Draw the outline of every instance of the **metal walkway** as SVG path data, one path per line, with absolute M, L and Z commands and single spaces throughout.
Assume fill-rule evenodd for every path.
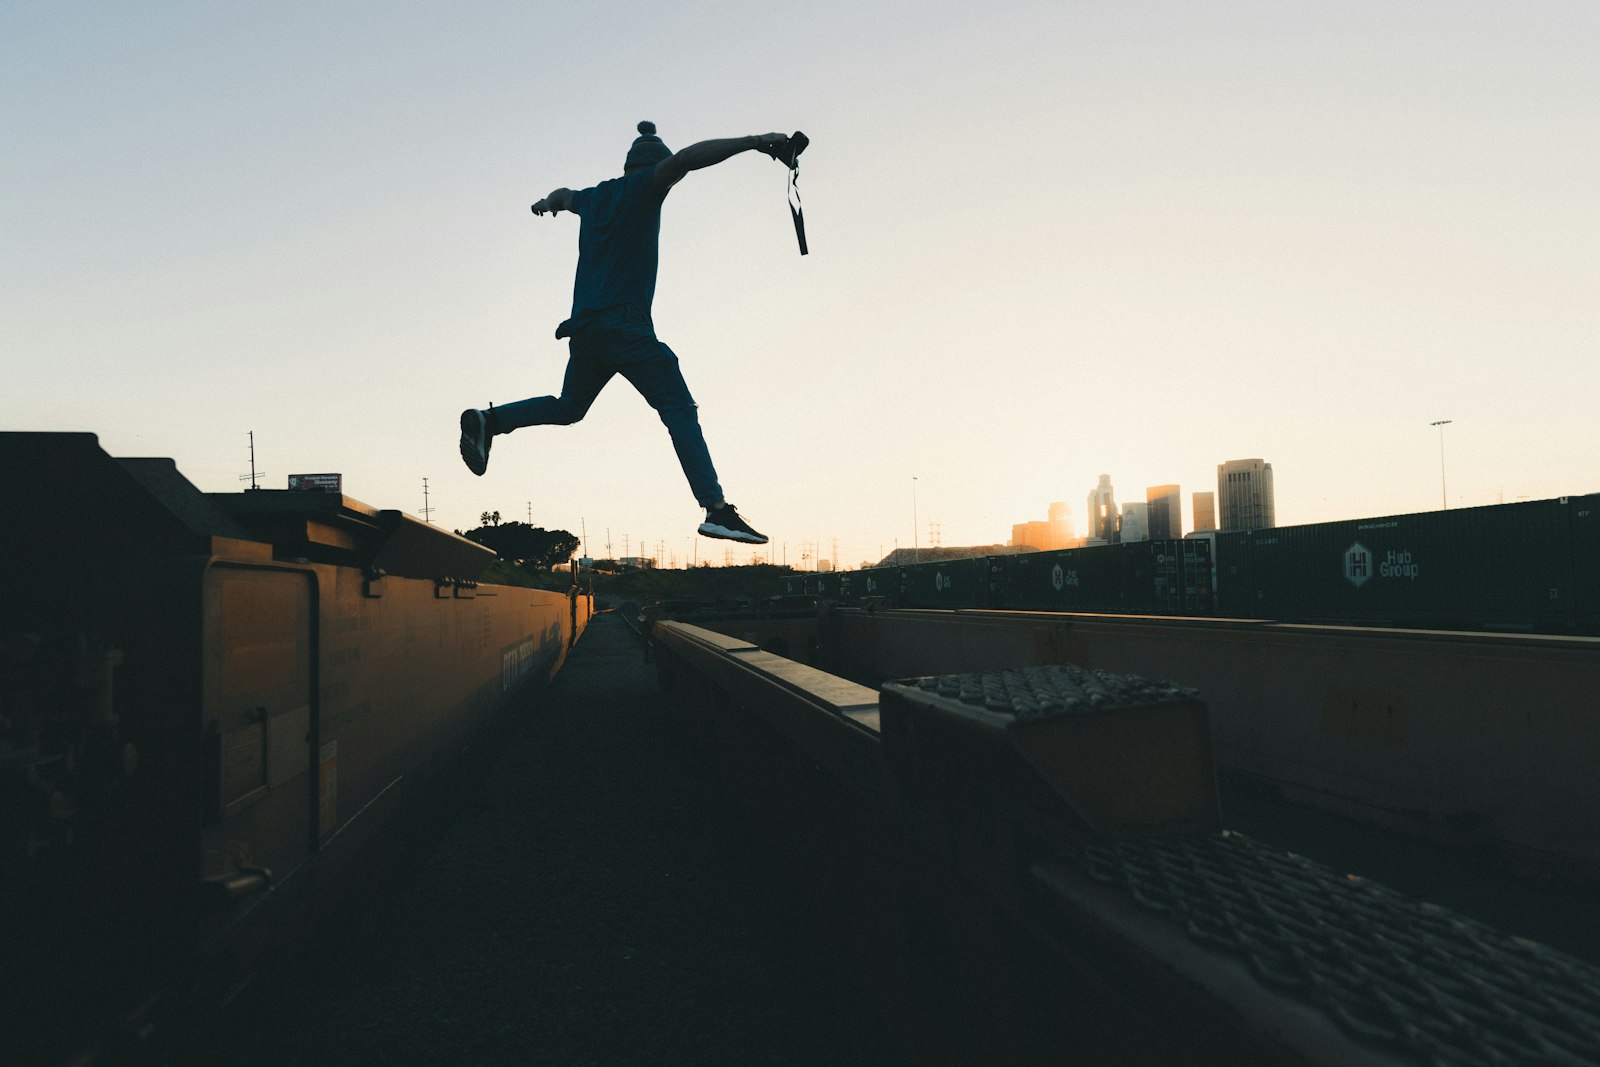
M 667 1063 L 874 1064 L 896 1062 L 888 1040 L 864 999 L 812 937 L 810 917 L 765 843 L 750 828 L 668 706 L 639 642 L 614 613 L 597 616 L 556 681 L 542 692 L 414 868 L 391 878 L 381 902 L 365 917 L 247 995 L 250 1004 L 225 1038 L 199 1055 L 238 1064 L 431 1062 L 591 1064 Z

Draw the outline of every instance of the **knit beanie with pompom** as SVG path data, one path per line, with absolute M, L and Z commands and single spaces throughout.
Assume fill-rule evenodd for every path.
M 625 169 L 655 165 L 670 157 L 672 153 L 656 134 L 655 123 L 648 121 L 640 121 L 637 126 L 640 136 L 634 140 L 625 160 Z

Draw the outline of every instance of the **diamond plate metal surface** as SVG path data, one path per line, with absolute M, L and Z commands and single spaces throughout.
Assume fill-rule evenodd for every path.
M 1086 670 L 1068 665 L 1051 665 L 977 673 L 954 674 L 903 680 L 897 684 L 921 689 L 993 712 L 1012 715 L 1021 720 L 1107 711 L 1117 708 L 1155 704 L 1196 698 L 1198 691 L 1171 683 L 1150 681 L 1136 676 Z
M 1195 942 L 1242 959 L 1262 985 L 1316 1005 L 1352 1037 L 1438 1065 L 1600 1065 L 1600 969 L 1538 944 L 1507 935 L 1441 908 L 1419 902 L 1360 878 L 1343 875 L 1292 854 L 1274 851 L 1237 833 L 1097 841 L 1076 862 L 1095 881 L 1125 890 L 1140 907 L 1181 925 Z

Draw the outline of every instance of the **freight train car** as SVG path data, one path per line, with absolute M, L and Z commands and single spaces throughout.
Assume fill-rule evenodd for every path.
M 1160 540 L 995 557 L 999 577 L 989 606 L 1006 609 L 1149 614 L 1193 614 L 1210 612 L 1210 545 L 1204 541 Z
M 1289 622 L 1600 635 L 1600 494 L 1550 500 L 1258 530 L 1208 533 L 1179 540 L 1149 541 L 864 570 L 807 586 L 807 591 L 847 607 L 873 596 L 897 607 L 1224 616 Z
M 0 434 L 0 468 L 13 504 L 0 515 L 0 543 L 8 594 L 0 611 L 0 855 L 0 1061 L 45 1062 L 112 1044 L 163 1009 L 162 993 L 242 981 L 272 943 L 301 928 L 364 876 L 382 831 L 418 802 L 524 684 L 552 675 L 589 617 L 593 601 L 584 594 L 479 585 L 491 552 L 395 511 L 376 510 L 337 493 L 297 491 L 202 494 L 166 460 L 113 460 L 89 434 Z
M 1217 534 L 1218 602 L 1220 614 L 1305 622 L 1537 632 L 1593 632 L 1600 592 L 1593 561 L 1600 548 L 1600 523 L 1593 518 L 1600 497 L 1588 496 Z
M 986 606 L 990 599 L 991 560 L 986 557 L 916 563 L 899 568 L 898 605 L 906 607 L 944 608 Z

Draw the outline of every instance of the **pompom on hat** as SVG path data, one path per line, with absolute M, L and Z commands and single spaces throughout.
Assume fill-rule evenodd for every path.
M 634 140 L 625 160 L 625 170 L 640 167 L 652 166 L 670 157 L 672 153 L 656 134 L 655 123 L 648 121 L 640 121 L 637 126 L 640 136 Z

